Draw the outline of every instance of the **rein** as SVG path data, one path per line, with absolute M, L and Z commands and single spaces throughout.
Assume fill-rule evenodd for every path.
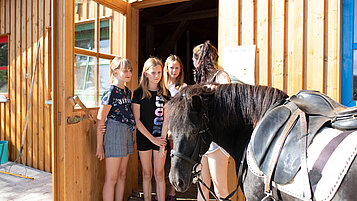
M 208 127 L 205 129 L 201 130 L 197 133 L 198 135 L 195 145 L 194 151 L 192 153 L 190 157 L 189 157 L 182 153 L 171 150 L 170 157 L 174 157 L 175 156 L 188 162 L 193 165 L 192 171 L 193 177 L 193 184 L 197 184 L 197 188 L 198 188 L 201 195 L 204 200 L 205 201 L 207 201 L 205 197 L 201 188 L 200 183 L 206 188 L 207 188 L 210 193 L 214 196 L 216 200 L 219 200 L 217 196 L 210 189 L 207 184 L 200 179 L 201 171 L 196 169 L 201 165 L 201 160 L 203 155 L 204 155 L 201 144 L 202 142 L 206 144 L 208 143 L 204 140 L 203 134 L 208 133 L 211 137 L 211 134 Z M 198 157 L 197 160 L 193 159 L 197 156 L 198 153 Z

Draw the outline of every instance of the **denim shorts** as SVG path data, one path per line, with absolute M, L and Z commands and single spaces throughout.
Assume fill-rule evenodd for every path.
M 107 118 L 106 125 L 106 131 L 104 137 L 104 141 L 103 145 L 104 145 L 105 156 L 106 158 L 113 157 L 124 157 L 130 154 L 134 153 L 133 136 L 133 132 L 132 130 L 127 124 L 119 122 L 109 118 Z

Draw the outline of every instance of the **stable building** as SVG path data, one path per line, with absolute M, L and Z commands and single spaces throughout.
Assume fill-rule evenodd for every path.
M 105 171 L 104 162 L 95 158 L 96 146 L 96 128 L 95 119 L 99 106 L 102 93 L 109 84 L 109 63 L 116 55 L 128 58 L 133 66 L 133 79 L 127 85 L 133 91 L 137 86 L 143 63 L 148 56 L 158 56 L 164 60 L 171 54 L 176 54 L 184 61 L 186 82 L 192 85 L 192 48 L 208 39 L 218 48 L 220 67 L 251 84 L 272 86 L 281 89 L 291 95 L 303 89 L 317 90 L 348 106 L 355 106 L 357 98 L 357 30 L 357 0 L 324 1 L 268 0 L 61 0 L 0 0 L 0 140 L 9 142 L 9 160 L 14 161 L 19 154 L 22 141 L 22 133 L 26 123 L 26 136 L 22 153 L 25 165 L 53 173 L 53 190 L 54 200 L 100 200 Z M 126 197 L 139 189 L 139 169 L 138 154 L 134 153 L 129 159 L 126 188 Z M 231 176 L 229 182 L 230 190 L 234 190 L 236 183 L 234 161 L 230 161 Z M 244 200 L 240 194 L 235 196 L 233 200 Z M 246 53 L 250 56 L 241 56 Z

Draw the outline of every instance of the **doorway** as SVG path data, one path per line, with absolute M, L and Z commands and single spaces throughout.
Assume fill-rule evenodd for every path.
M 193 75 L 192 71 L 193 67 L 192 60 L 192 51 L 193 47 L 208 40 L 216 47 L 218 47 L 218 0 L 193 0 L 191 1 L 178 3 L 142 9 L 139 12 L 139 58 L 138 63 L 139 75 L 140 77 L 143 65 L 146 59 L 151 56 L 155 56 L 161 59 L 163 63 L 170 54 L 174 54 L 180 57 L 184 65 L 185 81 L 188 84 L 193 84 Z
M 140 80 L 143 65 L 147 58 L 154 56 L 160 58 L 163 63 L 170 54 L 174 54 L 181 58 L 184 68 L 185 83 L 194 84 L 193 75 L 192 50 L 195 46 L 205 42 L 206 40 L 210 40 L 215 47 L 218 47 L 218 0 L 193 0 L 184 2 L 165 5 L 141 9 L 139 11 L 139 37 L 138 80 Z M 178 198 L 191 199 L 196 199 L 197 193 L 197 187 L 193 184 L 190 189 L 184 193 L 176 193 Z M 170 158 L 168 153 L 165 168 L 165 175 L 168 176 L 170 165 Z M 141 166 L 139 161 L 139 192 L 142 192 L 142 183 Z M 166 182 L 166 191 L 169 191 L 170 185 L 167 177 Z M 155 185 L 153 185 L 153 192 L 155 192 Z

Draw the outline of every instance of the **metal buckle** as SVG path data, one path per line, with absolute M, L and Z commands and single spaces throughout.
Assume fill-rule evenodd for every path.
M 272 195 L 272 191 L 270 190 L 269 192 L 265 191 L 265 195 L 267 195 L 260 201 L 264 201 L 269 199 L 270 198 L 275 201 L 277 201 L 275 199 Z

